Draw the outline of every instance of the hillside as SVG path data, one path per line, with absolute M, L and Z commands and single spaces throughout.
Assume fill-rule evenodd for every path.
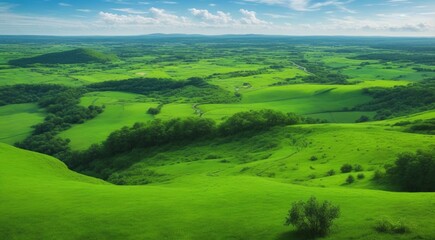
M 300 240 L 307 236 L 298 234 L 295 226 L 283 226 L 292 204 L 313 197 L 339 206 L 341 211 L 324 240 L 416 239 L 431 240 L 435 238 L 435 188 L 435 169 L 431 149 L 435 149 L 435 67 L 424 61 L 435 44 L 435 39 L 305 37 L 215 36 L 155 37 L 85 37 L 57 38 L 19 37 L 0 46 L 0 240 L 142 239 L 231 240 Z M 377 45 L 379 41 L 393 45 Z
M 0 144 L 0 227 L 0 235 L 8 239 L 107 239 L 116 239 L 301 239 L 292 232 L 294 228 L 283 226 L 283 221 L 291 202 L 313 196 L 329 200 L 341 206 L 342 214 L 328 239 L 430 239 L 435 235 L 434 218 L 426 217 L 435 214 L 433 207 L 433 193 L 404 193 L 365 189 L 379 187 L 369 182 L 375 167 L 392 161 L 389 152 L 401 152 L 404 147 L 410 149 L 430 146 L 433 142 L 432 136 L 383 130 L 384 126 L 377 126 L 373 124 L 350 124 L 338 126 L 327 124 L 314 127 L 286 127 L 259 134 L 253 138 L 237 138 L 232 141 L 205 142 L 186 146 L 161 147 L 166 151 L 163 155 L 151 150 L 145 161 L 132 167 L 130 173 L 146 173 L 145 168 L 170 177 L 163 181 L 141 186 L 116 186 L 68 170 L 64 164 L 52 157 L 15 148 L 4 144 Z M 342 184 L 347 174 L 340 174 L 330 177 L 322 177 L 329 168 L 338 169 L 344 162 L 364 165 L 366 178 L 350 186 Z M 396 220 L 405 220 L 413 232 L 403 235 L 378 234 L 373 228 L 376 221 L 384 217 Z M 325 153 L 328 157 L 314 162 L 309 160 L 312 153 L 321 156 Z M 254 162 L 244 162 L 231 156 L 249 156 Z M 268 150 L 261 147 L 271 141 L 279 146 Z M 270 158 L 254 160 L 266 152 L 272 153 Z M 294 142 L 290 139 L 299 139 L 299 145 L 283 147 Z M 319 172 L 319 178 L 310 179 L 308 175 Z M 371 143 L 366 142 L 367 137 L 376 137 Z M 210 148 L 218 157 L 210 157 Z M 402 139 L 393 144 L 392 139 Z M 377 155 L 376 161 L 370 160 Z
M 26 58 L 22 58 L 8 61 L 10 65 L 21 66 L 25 66 L 33 64 L 66 64 L 89 63 L 102 63 L 111 61 L 116 59 L 115 55 L 110 55 L 99 52 L 95 50 L 82 48 L 77 48 L 77 49 L 66 51 L 51 53 L 44 54 L 32 57 Z

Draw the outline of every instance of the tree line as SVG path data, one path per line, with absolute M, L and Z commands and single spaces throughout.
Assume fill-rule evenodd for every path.
M 186 143 L 201 140 L 232 136 L 239 134 L 267 130 L 273 127 L 305 123 L 316 123 L 321 121 L 308 118 L 301 117 L 291 113 L 286 114 L 272 110 L 260 110 L 258 111 L 250 111 L 237 113 L 227 119 L 218 126 L 214 120 L 196 117 L 181 119 L 180 118 L 164 121 L 157 119 L 148 123 L 137 123 L 130 127 L 125 127 L 110 134 L 108 138 L 100 144 L 95 144 L 83 151 L 74 151 L 67 158 L 63 159 L 69 167 L 77 171 L 84 172 L 105 179 L 112 173 L 130 166 L 132 163 L 127 160 L 119 161 L 112 157 L 120 154 L 129 152 L 135 149 L 140 149 L 167 144 L 175 144 Z
M 369 95 L 373 98 L 370 102 L 360 105 L 354 108 L 355 110 L 366 111 L 376 111 L 375 120 L 381 120 L 393 117 L 429 110 L 435 108 L 435 92 L 434 90 L 435 86 L 433 81 L 422 81 L 424 82 L 412 84 L 407 86 L 398 86 L 391 88 L 376 87 L 363 89 L 363 93 Z
M 183 99 L 190 102 L 207 103 L 228 103 L 240 101 L 240 96 L 236 96 L 236 95 L 215 85 L 210 84 L 202 78 L 194 77 L 186 80 L 175 81 L 171 79 L 149 78 L 138 78 L 119 81 L 109 81 L 87 85 L 87 89 L 90 91 L 120 91 L 146 95 L 158 99 L 163 103 Z
M 103 108 L 99 106 L 93 106 L 85 107 L 79 105 L 80 97 L 87 91 L 82 88 L 64 88 L 63 91 L 49 91 L 44 96 L 40 97 L 37 103 L 42 108 L 48 113 L 43 122 L 33 126 L 33 130 L 32 134 L 24 140 L 15 144 L 18 147 L 34 151 L 51 155 L 56 157 L 61 158 L 68 154 L 69 150 L 69 139 L 63 139 L 57 136 L 58 133 L 69 128 L 74 124 L 79 124 L 93 118 L 102 112 Z

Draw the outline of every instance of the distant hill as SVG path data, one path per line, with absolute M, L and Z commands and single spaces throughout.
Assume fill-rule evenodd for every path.
M 20 66 L 24 66 L 32 64 L 70 64 L 81 63 L 108 62 L 116 59 L 116 55 L 105 54 L 91 49 L 79 48 L 72 50 L 45 54 L 33 57 L 27 58 L 22 58 L 8 61 L 10 65 Z

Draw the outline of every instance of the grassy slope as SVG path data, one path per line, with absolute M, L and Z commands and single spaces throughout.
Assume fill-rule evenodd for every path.
M 36 104 L 14 104 L 0 107 L 0 142 L 11 144 L 24 139 L 31 134 L 32 130 L 31 126 L 43 122 L 44 116 L 45 115 L 42 110 L 38 108 Z
M 85 149 L 94 143 L 98 143 L 106 139 L 110 133 L 125 126 L 130 126 L 137 122 L 145 122 L 153 119 L 153 117 L 145 112 L 151 107 L 156 107 L 158 103 L 145 103 L 142 95 L 119 92 L 94 92 L 88 94 L 81 99 L 81 104 L 86 107 L 90 105 L 105 106 L 104 112 L 96 117 L 82 124 L 76 125 L 60 134 L 61 137 L 71 139 L 71 147 L 74 149 Z
M 233 174 L 206 174 L 200 171 L 180 177 L 175 181 L 145 186 L 115 186 L 71 172 L 60 161 L 47 156 L 17 149 L 0 143 L 0 235 L 8 239 L 200 239 L 298 239 L 291 233 L 292 227 L 283 227 L 283 220 L 292 201 L 304 199 L 314 195 L 321 199 L 328 199 L 340 205 L 342 209 L 342 216 L 337 222 L 329 239 L 409 239 L 415 237 L 422 239 L 429 239 L 435 235 L 435 220 L 431 217 L 434 213 L 434 193 L 397 193 L 346 187 L 309 187 L 286 183 L 275 179 Z M 372 229 L 373 223 L 382 216 L 388 216 L 394 219 L 403 218 L 412 225 L 413 233 L 403 236 L 379 235 Z M 201 169 L 213 170 L 212 161 L 208 161 Z M 177 172 L 185 170 L 180 163 Z M 191 169 L 198 169 L 190 165 Z M 408 206 L 412 202 L 412 209 Z M 255 162 L 260 165 L 265 163 Z
M 373 115 L 373 113 L 339 113 L 345 108 L 351 108 L 356 105 L 369 101 L 371 98 L 360 91 L 364 88 L 375 86 L 390 87 L 397 85 L 403 85 L 409 83 L 405 81 L 378 81 L 374 82 L 365 82 L 355 85 L 328 85 L 306 84 L 300 84 L 281 86 L 262 88 L 253 88 L 242 91 L 243 98 L 241 103 L 229 104 L 204 104 L 199 107 L 205 113 L 204 116 L 218 120 L 231 115 L 237 112 L 244 111 L 248 109 L 261 109 L 268 108 L 286 112 L 294 112 L 300 114 L 305 114 L 309 116 L 322 117 L 333 121 L 331 122 L 353 122 L 363 114 L 368 115 Z M 326 113 L 327 116 L 322 116 Z
M 284 182 L 318 186 L 339 187 L 343 185 L 348 174 L 340 174 L 340 167 L 345 163 L 362 165 L 365 171 L 366 178 L 352 185 L 352 187 L 375 188 L 387 187 L 374 185 L 369 180 L 376 169 L 380 169 L 386 164 L 392 164 L 397 154 L 406 151 L 414 151 L 418 149 L 427 149 L 433 147 L 435 143 L 434 136 L 401 132 L 399 127 L 386 126 L 387 122 L 371 122 L 358 124 L 328 124 L 293 126 L 282 128 L 277 128 L 271 131 L 253 136 L 241 137 L 204 141 L 186 146 L 162 147 L 145 151 L 138 151 L 118 157 L 118 160 L 143 159 L 124 172 L 131 177 L 141 177 L 141 169 L 149 169 L 164 175 L 163 181 L 170 179 L 176 179 L 187 174 L 199 174 L 220 176 L 233 175 L 247 175 L 273 178 Z M 338 174 L 331 177 L 326 177 L 326 172 L 332 169 Z M 160 178 L 154 179 L 151 176 L 150 181 L 161 182 Z M 425 117 L 435 113 L 433 111 L 420 116 Z M 318 158 L 315 162 L 309 159 L 314 155 Z M 356 176 L 356 172 L 351 173 Z

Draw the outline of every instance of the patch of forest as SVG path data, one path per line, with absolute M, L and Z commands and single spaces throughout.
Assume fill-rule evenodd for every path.
M 369 95 L 373 98 L 370 102 L 355 107 L 354 110 L 367 111 L 377 111 L 374 119 L 379 120 L 420 112 L 430 110 L 435 108 L 435 84 L 433 80 L 429 80 L 413 84 L 406 86 L 398 86 L 391 88 L 376 87 L 363 89 L 363 93 Z
M 367 60 L 379 60 L 383 62 L 405 61 L 410 61 L 419 64 L 435 65 L 435 55 L 431 54 L 415 53 L 411 54 L 403 53 L 396 53 L 390 52 L 392 53 L 376 53 L 364 54 L 353 57 L 350 57 L 350 59 Z
M 90 91 L 120 91 L 146 95 L 150 97 L 158 99 L 162 102 L 166 102 L 177 99 L 186 98 L 191 102 L 206 103 L 230 103 L 239 101 L 240 97 L 215 85 L 210 84 L 201 78 L 192 78 L 182 81 L 175 81 L 170 79 L 148 78 L 139 78 L 135 79 L 131 79 L 119 81 L 109 81 L 88 85 L 87 88 Z
M 112 61 L 116 60 L 116 56 L 99 52 L 91 49 L 80 48 L 72 50 L 52 53 L 50 53 L 36 56 L 27 58 L 22 58 L 8 61 L 10 65 L 25 67 L 32 64 L 66 64 L 89 63 L 103 63 Z

